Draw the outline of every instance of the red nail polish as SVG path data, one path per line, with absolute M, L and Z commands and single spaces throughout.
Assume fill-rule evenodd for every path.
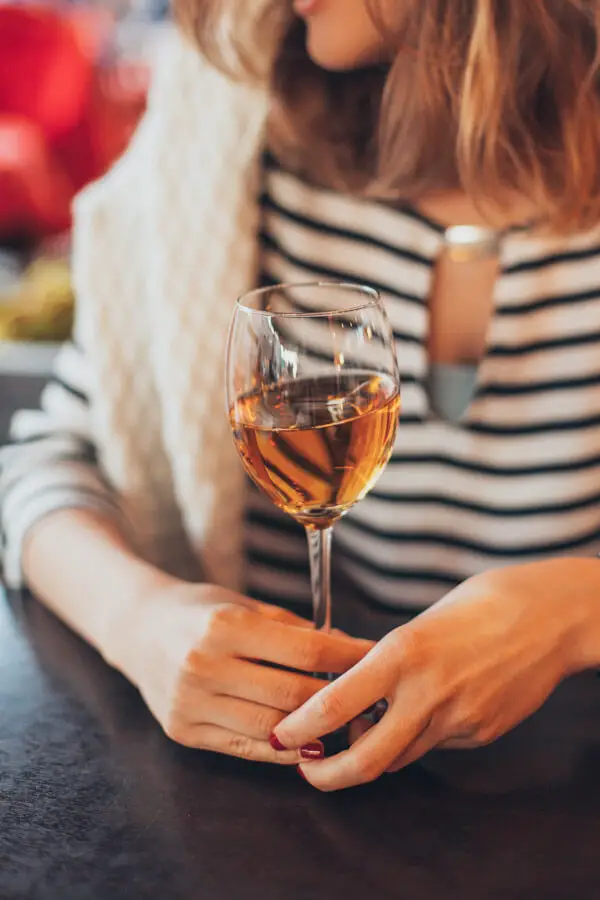
M 296 769 L 300 777 L 305 781 L 307 781 L 307 779 L 301 767 L 297 765 L 297 769 Z
M 279 740 L 273 732 L 269 738 L 269 742 L 272 748 L 277 751 L 280 752 L 287 750 L 287 749 Z
M 316 760 L 323 759 L 324 755 L 324 745 L 320 742 L 314 742 L 301 747 L 300 753 L 303 759 L 310 760 Z

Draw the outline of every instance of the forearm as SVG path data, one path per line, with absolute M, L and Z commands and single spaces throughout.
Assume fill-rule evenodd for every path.
M 145 592 L 160 585 L 173 583 L 173 579 L 137 557 L 115 524 L 92 511 L 73 509 L 50 514 L 33 527 L 26 539 L 23 550 L 23 568 L 29 587 L 54 613 L 98 650 L 113 665 L 119 665 L 122 655 L 120 644 L 125 639 Z

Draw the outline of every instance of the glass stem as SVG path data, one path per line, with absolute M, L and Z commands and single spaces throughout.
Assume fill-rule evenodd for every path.
M 318 529 L 313 527 L 306 527 L 309 553 L 313 607 L 313 621 L 316 629 L 329 632 L 331 628 L 331 551 L 333 528 Z

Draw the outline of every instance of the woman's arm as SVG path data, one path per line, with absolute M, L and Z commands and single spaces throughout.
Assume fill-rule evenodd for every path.
M 127 652 L 139 605 L 149 592 L 177 583 L 174 579 L 136 557 L 115 522 L 88 508 L 61 509 L 45 517 L 32 526 L 25 540 L 23 551 L 23 572 L 28 586 L 54 613 L 98 650 L 108 662 L 130 676 Z
M 353 669 L 287 718 L 276 730 L 274 744 L 291 749 L 347 724 L 382 697 L 390 704 L 381 721 L 342 754 L 303 767 L 303 775 L 320 790 L 334 790 L 370 781 L 387 771 L 397 771 L 436 747 L 469 748 L 492 742 L 539 708 L 562 679 L 577 671 L 600 665 L 600 560 L 564 558 L 490 571 L 469 579 L 412 622 L 392 632 Z

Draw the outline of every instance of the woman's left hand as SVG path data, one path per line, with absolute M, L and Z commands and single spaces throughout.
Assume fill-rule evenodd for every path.
M 380 722 L 358 737 L 350 749 L 326 759 L 302 765 L 302 773 L 314 787 L 327 792 L 372 781 L 385 772 L 395 772 L 434 748 L 471 748 L 490 743 L 538 709 L 560 681 L 569 673 L 586 666 L 582 644 L 591 605 L 600 590 L 600 561 L 564 559 L 494 570 L 469 579 L 416 619 L 386 636 L 361 662 L 277 725 L 273 742 L 289 749 L 296 749 L 353 721 L 382 697 L 390 706 Z

